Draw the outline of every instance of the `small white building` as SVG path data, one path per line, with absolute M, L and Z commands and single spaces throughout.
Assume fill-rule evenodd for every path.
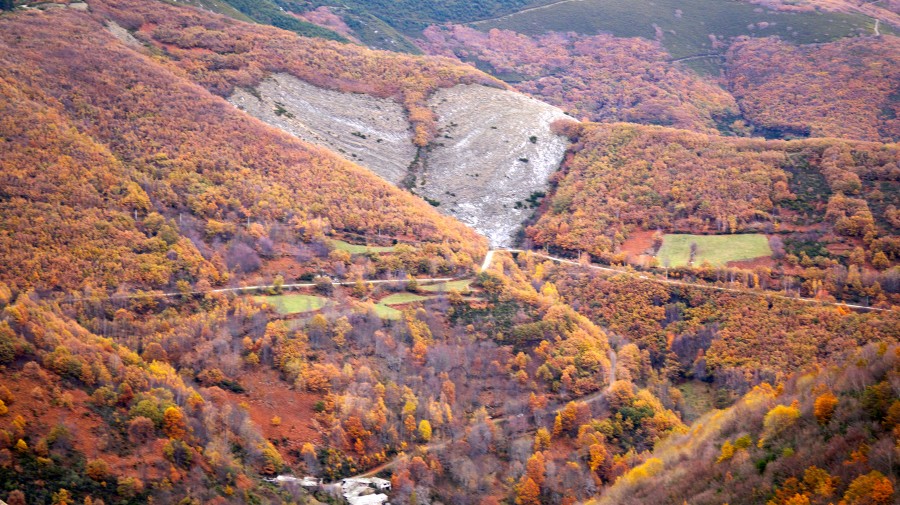
M 371 481 L 375 488 L 382 491 L 391 491 L 391 483 L 389 480 L 373 477 Z
M 390 482 L 383 479 L 375 478 L 348 478 L 341 481 L 343 496 L 349 505 L 383 505 L 387 503 L 389 498 L 386 494 L 380 493 L 376 493 L 376 490 L 383 490 L 390 489 Z
M 391 481 L 375 477 L 371 478 L 349 478 L 343 479 L 338 483 L 325 485 L 321 479 L 309 476 L 301 478 L 289 475 L 280 475 L 268 481 L 283 484 L 289 483 L 296 484 L 308 490 L 324 490 L 329 491 L 329 487 L 335 493 L 339 492 L 349 505 L 389 505 L 387 495 L 378 491 L 391 491 Z M 4 505 L 1 501 L 0 505 Z
M 382 505 L 386 504 L 388 500 L 388 496 L 384 494 L 371 494 L 369 495 L 360 496 L 347 500 L 352 505 Z

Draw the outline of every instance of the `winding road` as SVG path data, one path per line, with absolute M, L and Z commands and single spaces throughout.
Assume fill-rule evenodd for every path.
M 689 282 L 664 278 L 629 269 L 606 266 L 591 263 L 585 264 L 577 261 L 528 250 L 507 248 L 488 250 L 478 272 L 483 272 L 490 268 L 496 253 L 529 253 L 537 257 L 558 263 L 582 267 L 605 272 L 626 275 L 639 279 L 670 285 L 712 290 L 806 303 L 840 307 L 856 310 L 884 312 L 898 312 L 894 309 L 888 309 L 855 304 L 784 295 L 769 291 L 761 291 L 745 288 L 733 288 L 708 284 Z M 204 295 L 212 293 L 238 293 L 276 288 L 276 284 L 266 284 L 215 289 L 203 291 L 173 292 L 153 292 L 112 295 L 107 299 L 114 300 L 145 298 L 165 298 L 189 295 Z M 418 278 L 416 282 L 426 284 L 446 282 L 471 278 L 471 275 L 462 277 Z M 281 289 L 315 288 L 315 283 L 280 284 Z M 385 280 L 361 280 L 366 285 L 401 283 L 405 280 Z M 339 281 L 331 280 L 332 286 L 355 286 L 358 281 Z M 67 297 L 59 301 L 63 303 L 92 300 L 85 297 Z
M 674 280 L 655 276 L 632 270 L 616 268 L 594 264 L 583 264 L 577 261 L 566 259 L 537 252 L 517 249 L 498 249 L 489 252 L 488 256 L 492 259 L 495 252 L 523 253 L 528 252 L 535 256 L 559 263 L 580 266 L 600 271 L 627 275 L 640 279 L 676 286 L 680 286 L 759 296 L 769 298 L 789 300 L 799 302 L 841 307 L 857 310 L 885 312 L 898 312 L 893 309 L 888 309 L 808 298 L 789 296 L 767 291 L 759 291 L 743 288 L 732 288 L 707 284 Z M 482 271 L 486 269 L 483 264 Z

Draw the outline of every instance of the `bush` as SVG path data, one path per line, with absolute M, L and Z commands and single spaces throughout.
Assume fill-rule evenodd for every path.
M 103 459 L 95 459 L 89 461 L 86 466 L 86 472 L 87 476 L 96 481 L 101 482 L 106 480 L 110 474 L 110 469 L 108 464 Z
M 764 439 L 768 439 L 776 436 L 783 431 L 794 424 L 800 416 L 800 410 L 794 406 L 777 405 L 766 414 L 763 421 L 764 429 L 763 435 L 759 443 L 761 447 L 764 443 Z

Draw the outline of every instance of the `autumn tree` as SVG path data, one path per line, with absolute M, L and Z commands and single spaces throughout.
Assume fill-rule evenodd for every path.
M 763 435 L 759 443 L 761 447 L 765 439 L 769 439 L 777 435 L 794 424 L 800 416 L 800 411 L 796 406 L 776 405 L 765 416 L 763 420 Z
M 815 399 L 814 404 L 814 414 L 820 425 L 826 425 L 830 420 L 838 403 L 838 399 L 834 394 L 829 391 L 822 394 Z
M 844 495 L 842 503 L 847 503 L 847 505 L 889 505 L 892 501 L 894 493 L 894 489 L 890 480 L 878 471 L 874 470 L 867 474 L 861 475 L 851 482 L 847 490 Z
M 545 478 L 545 459 L 542 452 L 535 452 L 526 462 L 526 477 L 531 480 L 539 487 L 543 486 Z
M 539 505 L 541 502 L 540 498 L 541 494 L 540 487 L 530 478 L 524 475 L 517 487 L 515 503 L 518 505 Z
M 535 434 L 534 445 L 534 451 L 543 451 L 550 448 L 551 438 L 550 433 L 545 427 L 541 427 L 537 429 Z
M 96 481 L 101 482 L 107 479 L 111 472 L 108 463 L 102 459 L 95 459 L 88 461 L 86 467 L 86 474 L 92 479 Z
M 430 441 L 432 434 L 432 429 L 431 424 L 428 420 L 424 419 L 420 421 L 418 427 L 419 439 L 426 443 Z

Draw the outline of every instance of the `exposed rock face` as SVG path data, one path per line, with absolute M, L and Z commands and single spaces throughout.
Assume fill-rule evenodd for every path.
M 412 141 L 411 128 L 401 105 L 391 100 L 318 88 L 287 74 L 277 74 L 259 84 L 256 90 L 238 90 L 228 99 L 231 103 L 254 116 L 302 139 L 328 148 L 347 159 L 367 168 L 394 184 L 413 181 L 413 191 L 439 204 L 438 209 L 461 220 L 489 238 L 493 246 L 511 246 L 517 230 L 533 210 L 527 201 L 534 193 L 546 190 L 549 176 L 557 170 L 568 146 L 567 140 L 550 132 L 550 123 L 567 116 L 560 109 L 515 92 L 475 85 L 462 85 L 438 91 L 429 102 L 438 117 L 439 135 L 424 155 L 424 163 L 415 163 L 417 150 Z
M 552 133 L 550 127 L 553 121 L 568 117 L 559 109 L 519 93 L 476 85 L 461 85 L 438 91 L 430 101 L 438 117 L 440 135 L 428 152 L 425 174 L 419 179 L 425 183 L 415 189 L 431 199 L 441 202 L 440 208 L 487 236 L 494 246 L 509 246 L 522 222 L 533 212 L 527 201 L 531 194 L 546 191 L 548 178 L 558 169 L 568 146 L 567 140 Z
M 239 89 L 228 99 L 232 104 L 267 123 L 292 134 L 306 141 L 326 147 L 345 158 L 371 170 L 396 185 L 403 179 L 416 156 L 417 150 L 412 141 L 410 126 L 402 106 L 393 100 L 376 98 L 369 95 L 339 92 L 316 87 L 287 74 L 276 74 L 262 82 L 253 93 Z
M 139 48 L 143 47 L 142 43 L 123 27 L 113 21 L 107 21 L 106 26 L 110 33 L 114 35 L 118 39 L 127 45 L 133 48 Z

